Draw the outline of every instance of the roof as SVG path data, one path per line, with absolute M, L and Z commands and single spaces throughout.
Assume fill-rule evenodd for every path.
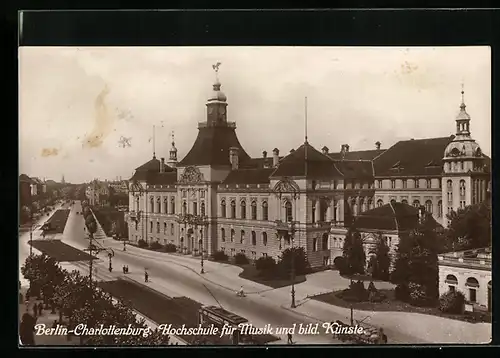
M 265 184 L 270 182 L 269 178 L 271 174 L 276 168 L 256 168 L 254 169 L 240 169 L 231 171 L 222 184 Z
M 373 170 L 373 166 L 371 161 L 349 160 L 342 160 L 340 161 L 335 161 L 335 165 L 340 171 L 346 179 L 352 178 L 361 179 L 373 179 L 374 175 Z
M 372 160 L 386 151 L 386 149 L 377 149 L 373 150 L 353 151 L 349 151 L 345 153 L 343 159 L 342 156 L 342 152 L 328 153 L 328 156 L 333 159 L 336 160 L 344 159 L 349 160 Z
M 278 167 L 271 176 L 273 177 L 294 176 L 306 176 L 306 170 L 307 172 L 307 178 L 342 177 L 342 173 L 337 169 L 332 159 L 318 151 L 307 142 L 306 142 L 294 151 L 287 155 L 280 161 Z
M 137 171 L 148 171 L 150 170 L 159 172 L 160 168 L 161 161 L 159 160 L 154 156 L 152 159 L 145 163 L 135 169 Z M 165 164 L 164 166 L 165 172 L 171 171 L 175 170 L 169 166 Z
M 383 205 L 383 206 L 366 211 L 356 216 L 354 220 L 354 227 L 360 229 L 391 230 L 405 231 L 414 229 L 418 227 L 419 217 L 419 209 L 409 205 L 397 202 Z M 436 227 L 440 226 L 430 215 L 429 217 L 434 223 Z
M 34 182 L 30 177 L 25 174 L 21 174 L 20 176 L 19 174 L 19 181 L 23 182 L 34 183 Z
M 208 126 L 199 128 L 198 135 L 191 149 L 185 157 L 179 162 L 178 166 L 199 165 L 230 165 L 229 156 L 229 147 L 235 147 L 239 148 L 239 164 L 241 165 L 250 160 L 250 158 L 241 145 L 238 139 L 235 131 L 235 127 L 227 126 Z
M 173 172 L 156 173 L 152 172 L 148 173 L 146 180 L 147 184 L 154 185 L 163 185 L 174 184 L 177 180 L 177 174 L 174 170 Z
M 374 164 L 375 176 L 400 176 L 423 175 L 440 175 L 442 171 L 442 160 L 445 149 L 450 142 L 454 139 L 454 135 L 449 137 L 445 137 L 400 141 L 388 149 L 379 156 L 374 159 Z

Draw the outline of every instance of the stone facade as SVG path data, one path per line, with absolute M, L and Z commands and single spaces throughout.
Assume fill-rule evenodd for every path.
M 467 302 L 478 305 L 491 311 L 492 292 L 491 247 L 490 249 L 475 250 L 468 252 L 455 252 L 443 254 L 438 257 L 439 261 L 439 287 L 440 295 L 450 290 L 456 290 L 462 292 L 465 296 Z

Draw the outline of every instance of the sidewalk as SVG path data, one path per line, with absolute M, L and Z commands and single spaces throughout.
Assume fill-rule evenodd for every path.
M 56 345 L 59 346 L 78 345 L 79 343 L 79 339 L 73 337 L 73 340 L 68 341 L 65 335 L 35 335 L 35 346 L 52 346 Z M 45 324 L 47 328 L 51 328 L 54 321 L 59 319 L 58 313 L 52 314 L 50 309 L 44 310 L 41 316 L 37 317 L 36 324 Z M 19 322 L 21 322 L 22 315 L 27 312 L 33 316 L 33 307 L 35 303 L 38 304 L 40 300 L 31 299 L 27 306 L 26 303 L 19 304 Z M 27 291 L 27 287 L 22 286 L 20 291 L 23 295 L 24 299 Z

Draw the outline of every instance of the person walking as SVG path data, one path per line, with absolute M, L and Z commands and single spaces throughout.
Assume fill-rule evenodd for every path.
M 128 275 L 129 272 L 129 268 L 127 264 L 126 266 L 126 272 Z
M 145 282 L 148 282 L 149 280 L 149 276 L 147 270 L 146 272 L 145 270 L 144 275 Z
M 293 344 L 292 335 L 291 333 L 287 333 L 287 340 L 288 338 L 287 344 Z

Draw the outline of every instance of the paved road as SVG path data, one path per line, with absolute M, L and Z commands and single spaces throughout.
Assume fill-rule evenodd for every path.
M 269 323 L 275 327 L 280 326 L 290 327 L 294 324 L 315 324 L 322 321 L 349 320 L 350 311 L 347 309 L 307 299 L 307 295 L 327 291 L 325 282 L 331 282 L 330 289 L 343 287 L 348 283 L 332 271 L 323 272 L 309 276 L 307 281 L 296 286 L 298 308 L 290 309 L 290 287 L 272 290 L 267 287 L 238 277 L 241 268 L 230 265 L 205 261 L 205 274 L 200 274 L 200 261 L 192 258 L 179 255 L 155 252 L 128 246 L 124 253 L 122 244 L 111 239 L 99 240 L 100 244 L 114 249 L 113 273 L 107 272 L 108 262 L 105 254 L 101 254 L 102 260 L 95 265 L 99 273 L 98 277 L 105 279 L 113 279 L 121 275 L 121 265 L 128 264 L 130 272 L 127 277 L 143 282 L 143 269 L 147 266 L 151 282 L 147 284 L 152 288 L 170 296 L 187 296 L 203 304 L 217 305 L 217 300 L 225 308 L 248 319 L 253 324 L 259 327 Z M 390 343 L 478 343 L 487 342 L 491 334 L 491 324 L 474 324 L 427 315 L 401 312 L 376 312 L 354 311 L 354 318 L 383 328 L 389 338 Z M 82 249 L 88 245 L 88 241 L 85 237 L 83 216 L 75 213 L 81 211 L 80 203 L 76 203 L 71 211 L 62 240 L 73 246 Z M 313 344 L 337 343 L 327 334 L 295 336 L 297 343 Z M 243 285 L 248 297 L 242 298 L 236 297 L 235 293 Z M 83 271 L 88 266 L 81 264 Z

